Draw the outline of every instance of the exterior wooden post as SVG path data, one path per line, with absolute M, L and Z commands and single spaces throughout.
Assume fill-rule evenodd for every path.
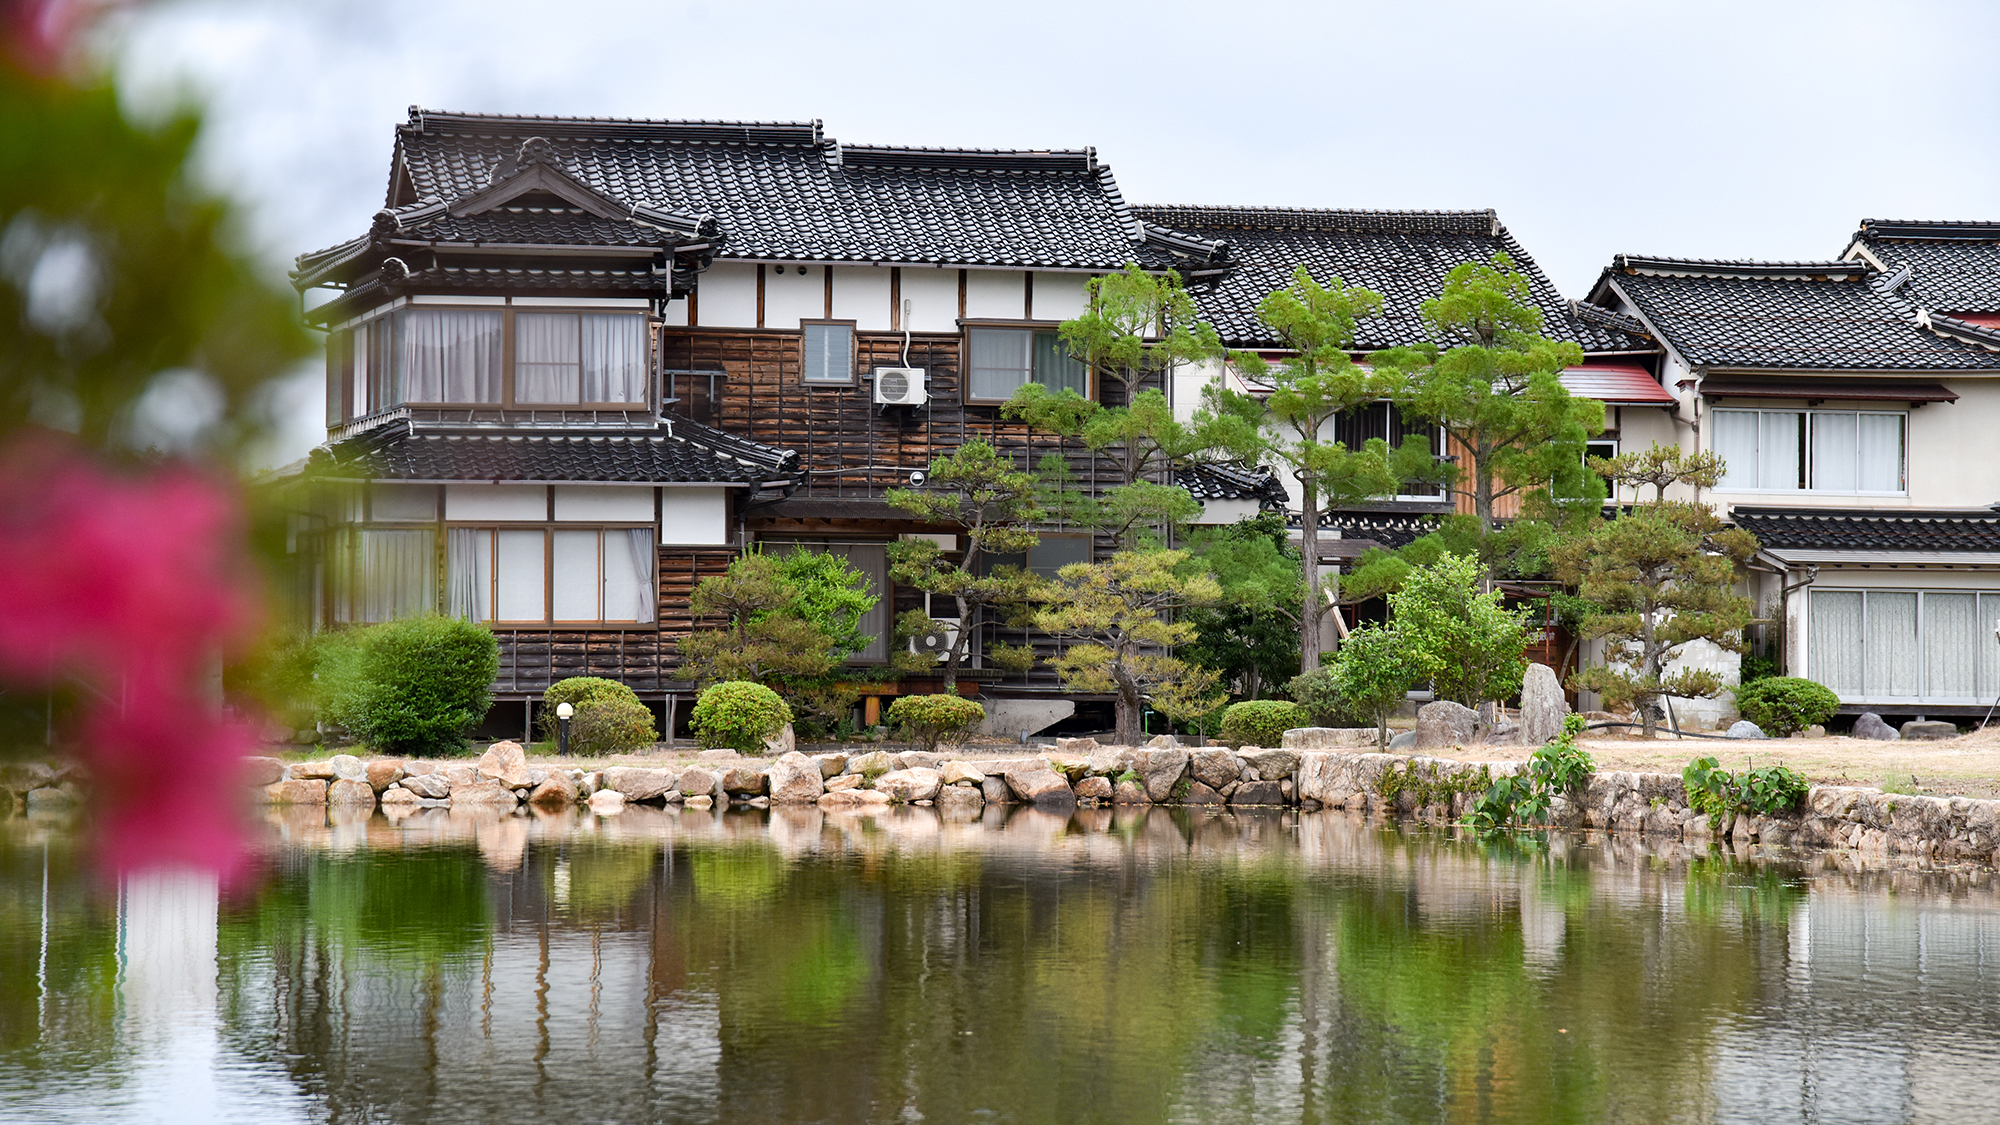
M 864 727 L 873 727 L 880 724 L 881 710 L 881 697 L 870 695 L 863 698 L 864 716 Z

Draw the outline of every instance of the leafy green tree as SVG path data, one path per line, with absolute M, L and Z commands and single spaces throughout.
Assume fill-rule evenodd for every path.
M 1193 639 L 1196 631 L 1189 622 L 1172 620 L 1175 611 L 1216 603 L 1222 593 L 1212 576 L 1179 573 L 1188 553 L 1175 550 L 1123 551 L 1102 562 L 1064 565 L 1047 592 L 1047 606 L 1033 616 L 1035 628 L 1072 643 L 1051 664 L 1066 684 L 1080 691 L 1113 693 L 1118 739 L 1125 744 L 1139 743 L 1143 708 L 1148 703 L 1171 718 L 1187 722 L 1213 711 L 1222 701 L 1218 673 L 1170 654 L 1172 649 Z
M 696 618 L 720 619 L 716 624 L 698 628 L 680 641 L 684 669 L 694 681 L 704 684 L 732 680 L 799 683 L 827 675 L 847 657 L 868 643 L 854 626 L 877 599 L 866 590 L 867 578 L 843 559 L 820 552 L 797 552 L 782 558 L 752 551 L 733 561 L 725 573 L 701 580 L 690 595 L 690 610 Z
M 1655 484 L 1656 497 L 1561 543 L 1554 553 L 1556 574 L 1601 610 L 1583 620 L 1583 635 L 1606 640 L 1605 662 L 1572 675 L 1570 687 L 1601 693 L 1612 707 L 1638 706 L 1644 736 L 1653 736 L 1653 703 L 1662 696 L 1713 697 L 1726 688 L 1714 671 L 1694 668 L 1666 671 L 1682 647 L 1699 639 L 1731 653 L 1743 650 L 1743 631 L 1753 615 L 1750 599 L 1733 591 L 1738 566 L 1748 563 L 1758 546 L 1750 532 L 1727 527 L 1708 504 L 1660 499 L 1674 485 L 1712 489 L 1720 480 L 1723 464 L 1711 455 L 1685 453 L 1677 448 L 1659 446 L 1602 462 L 1601 469 L 1616 484 Z
M 1189 544 L 1193 554 L 1183 570 L 1203 568 L 1215 576 L 1223 595 L 1215 605 L 1188 609 L 1180 618 L 1196 627 L 1196 639 L 1179 649 L 1180 655 L 1198 664 L 1218 670 L 1236 693 L 1257 700 L 1270 685 L 1282 685 L 1299 673 L 1300 555 L 1291 545 L 1283 514 L 1268 511 L 1236 523 L 1198 532 Z
M 1003 407 L 1003 414 L 1068 441 L 1074 440 L 1112 464 L 1119 482 L 1092 499 L 1061 487 L 1069 517 L 1115 534 L 1126 548 L 1136 547 L 1143 537 L 1184 524 L 1201 510 L 1184 488 L 1164 482 L 1172 465 L 1188 459 L 1239 459 L 1254 448 L 1254 425 L 1240 416 L 1201 409 L 1182 422 L 1163 392 L 1149 382 L 1169 380 L 1179 365 L 1220 357 L 1224 351 L 1213 328 L 1200 320 L 1177 275 L 1153 276 L 1135 266 L 1090 281 L 1086 311 L 1059 327 L 1066 348 L 1091 371 L 1099 385 L 1118 384 L 1117 405 L 1103 405 L 1069 390 L 1052 391 L 1036 383 L 1024 384 Z M 1044 471 L 1066 479 L 1069 467 L 1059 456 L 1044 459 Z
M 1542 335 L 1543 315 L 1533 300 L 1530 281 L 1503 252 L 1487 263 L 1463 263 L 1449 272 L 1439 296 L 1423 303 L 1423 317 L 1434 341 L 1376 353 L 1371 362 L 1405 377 L 1399 401 L 1408 416 L 1435 421 L 1457 446 L 1461 457 L 1452 490 L 1470 498 L 1481 537 L 1492 534 L 1496 500 L 1525 492 L 1587 508 L 1602 501 L 1602 484 L 1584 467 L 1584 441 L 1603 428 L 1603 404 L 1571 396 L 1557 378 L 1563 369 L 1583 361 L 1579 346 Z
M 1354 630 L 1340 646 L 1331 666 L 1333 684 L 1346 708 L 1376 721 L 1379 747 L 1386 749 L 1388 741 L 1388 717 L 1405 701 L 1408 690 L 1423 677 L 1425 670 L 1401 632 L 1392 627 L 1369 625 Z
M 968 546 L 954 558 L 929 539 L 900 540 L 888 548 L 893 581 L 954 602 L 958 629 L 957 638 L 946 657 L 945 681 L 954 690 L 980 613 L 987 608 L 1019 605 L 1032 596 L 1035 583 L 1019 566 L 990 567 L 989 556 L 1023 554 L 1038 544 L 1039 534 L 1032 528 L 1046 515 L 1039 500 L 1040 480 L 1036 475 L 1019 469 L 984 439 L 972 438 L 949 455 L 932 460 L 924 490 L 890 489 L 885 499 L 893 507 L 927 523 L 956 525 L 961 528 Z
M 1329 436 L 1336 416 L 1394 395 L 1400 386 L 1392 372 L 1361 368 L 1350 357 L 1358 320 L 1381 312 L 1382 296 L 1365 288 L 1345 286 L 1338 277 L 1323 287 L 1301 266 L 1288 287 L 1268 295 L 1258 306 L 1258 315 L 1291 352 L 1289 359 L 1273 364 L 1255 353 L 1236 353 L 1231 359 L 1247 378 L 1273 388 L 1265 401 L 1266 427 L 1259 433 L 1258 452 L 1283 466 L 1298 479 L 1301 520 L 1302 586 L 1299 631 L 1302 669 L 1317 670 L 1321 659 L 1320 624 L 1330 607 L 1322 592 L 1318 526 L 1324 510 L 1396 492 L 1403 481 L 1436 475 L 1435 461 L 1426 443 L 1410 438 L 1393 450 L 1381 439 L 1372 440 L 1356 451 Z M 1238 395 L 1214 386 L 1208 394 L 1220 417 L 1239 416 Z
M 1484 574 L 1475 556 L 1446 554 L 1431 565 L 1413 568 L 1400 588 L 1389 596 L 1392 626 L 1406 646 L 1418 679 L 1431 681 L 1438 696 L 1473 708 L 1486 701 L 1508 698 L 1518 691 L 1525 671 L 1526 614 L 1503 607 L 1498 591 L 1481 592 Z

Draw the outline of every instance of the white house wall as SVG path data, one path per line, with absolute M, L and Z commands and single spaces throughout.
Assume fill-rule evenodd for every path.
M 1087 295 L 1086 284 L 1090 274 L 1038 271 L 1033 274 L 1032 315 L 1035 320 L 1059 321 L 1073 318 L 1082 314 L 1087 308 Z
M 697 325 L 704 327 L 757 328 L 756 264 L 717 261 L 697 279 L 696 304 Z
M 730 542 L 725 488 L 668 488 L 663 490 L 661 529 L 661 543 L 668 545 L 723 545 Z
M 1025 318 L 1026 308 L 1025 272 L 1015 271 L 967 270 L 966 275 L 964 316 L 969 319 L 995 319 L 1018 320 Z
M 546 487 L 539 485 L 510 485 L 464 484 L 446 486 L 446 520 L 458 521 L 545 521 L 548 517 L 548 496 Z
M 858 331 L 886 331 L 892 329 L 891 308 L 891 270 L 885 267 L 833 267 L 833 320 L 854 320 Z
M 654 517 L 654 487 L 646 485 L 603 485 L 569 486 L 554 486 L 554 517 L 559 521 L 626 523 L 651 523 Z
M 910 323 L 905 327 L 914 332 L 953 333 L 958 331 L 959 305 L 959 271 L 951 270 L 905 267 L 900 272 L 901 298 L 910 306 Z
M 791 330 L 799 329 L 800 321 L 825 319 L 827 315 L 825 266 L 805 265 L 777 265 L 758 267 L 764 270 L 764 314 L 762 327 Z

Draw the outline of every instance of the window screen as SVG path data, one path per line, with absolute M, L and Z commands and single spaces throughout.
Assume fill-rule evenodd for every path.
M 502 314 L 497 311 L 414 309 L 404 313 L 404 400 L 417 403 L 497 403 L 501 401 L 502 345 Z
M 644 402 L 647 379 L 647 342 L 644 316 L 635 313 L 521 313 L 515 313 L 515 402 L 557 405 L 594 403 L 635 404 Z
M 853 328 L 844 324 L 808 323 L 803 325 L 802 381 L 810 383 L 847 385 L 853 382 Z
M 967 396 L 979 400 L 1005 400 L 1024 383 L 1032 381 L 1055 391 L 1067 389 L 1086 396 L 1090 388 L 1086 366 L 1069 354 L 1056 331 L 1006 328 L 974 328 L 967 331 Z

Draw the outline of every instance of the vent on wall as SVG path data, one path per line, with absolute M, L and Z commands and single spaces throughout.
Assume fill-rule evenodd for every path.
M 884 368 L 873 369 L 873 402 L 879 405 L 914 406 L 927 403 L 926 370 L 919 368 Z
M 957 641 L 959 629 L 956 620 L 932 618 L 928 628 L 910 638 L 910 648 L 913 653 L 933 653 L 939 662 L 946 662 Z

